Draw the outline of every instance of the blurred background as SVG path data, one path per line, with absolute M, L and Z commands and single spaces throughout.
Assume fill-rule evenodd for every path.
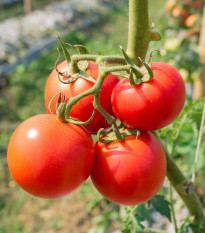
M 34 197 L 22 190 L 13 180 L 8 169 L 6 159 L 6 152 L 10 137 L 17 126 L 26 119 L 37 114 L 46 113 L 44 102 L 44 89 L 47 78 L 58 56 L 57 49 L 58 45 L 57 36 L 61 36 L 63 41 L 73 44 L 83 44 L 91 54 L 120 54 L 119 44 L 126 48 L 128 17 L 128 0 L 77 0 L 0 0 L 0 233 L 34 233 L 38 232 L 55 233 L 65 233 L 69 232 L 84 233 L 120 233 L 122 228 L 122 217 L 120 211 L 120 207 L 109 202 L 94 190 L 89 180 L 75 192 L 68 196 L 55 200 L 47 200 Z M 162 38 L 160 42 L 151 42 L 148 55 L 153 49 L 159 49 L 160 53 L 155 52 L 152 60 L 168 62 L 179 70 L 187 85 L 187 106 L 195 99 L 200 98 L 205 95 L 205 18 L 203 11 L 203 0 L 196 0 L 178 1 L 172 0 L 167 1 L 161 0 L 155 1 L 149 0 L 150 6 L 150 23 L 155 24 L 155 28 L 160 34 Z M 184 116 L 182 124 L 178 122 L 160 131 L 162 137 L 166 135 L 168 148 L 175 144 L 173 155 L 182 168 L 185 174 L 190 177 L 193 171 L 193 164 L 201 118 L 203 104 L 199 103 L 189 112 Z M 196 188 L 202 202 L 204 203 L 205 151 L 204 139 L 201 146 Z M 147 225 L 173 232 L 173 226 L 162 217 L 156 214 L 150 216 L 147 212 L 143 215 Z M 186 218 L 187 212 L 183 209 L 181 201 L 175 195 L 174 204 L 179 211 L 178 219 Z M 174 142 L 173 136 L 178 123 L 181 129 Z M 166 192 L 166 182 L 164 190 Z M 71 49 L 71 53 L 75 51 Z

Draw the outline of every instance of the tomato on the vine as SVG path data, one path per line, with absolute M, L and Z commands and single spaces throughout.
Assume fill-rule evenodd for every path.
M 140 136 L 136 139 L 136 135 L 126 137 L 122 142 L 118 141 L 104 144 L 98 141 L 95 147 L 95 161 L 91 176 L 94 185 L 101 194 L 110 201 L 120 204 L 127 205 L 134 205 L 146 202 L 156 194 L 162 185 L 166 174 L 166 158 L 162 146 L 154 135 L 149 132 L 141 132 Z
M 93 166 L 94 160 L 94 143 L 88 131 L 83 127 L 66 123 L 60 121 L 50 114 L 42 114 L 30 118 L 23 122 L 14 132 L 9 143 L 7 155 L 8 165 L 11 173 L 15 181 L 26 191 L 36 196 L 46 198 L 55 198 L 63 196 L 73 191 L 81 185 L 89 176 Z
M 173 67 L 168 64 L 160 62 L 153 62 L 151 67 L 154 75 L 150 81 L 142 83 L 138 85 L 134 86 L 130 84 L 128 79 L 122 79 L 116 86 L 113 91 L 111 99 L 113 110 L 117 118 L 122 122 L 128 127 L 142 130 L 143 131 L 151 131 L 159 129 L 164 127 L 168 125 L 175 120 L 180 113 L 184 105 L 186 94 L 184 81 L 178 71 Z
M 78 78 L 77 80 L 72 83 L 68 84 L 63 83 L 59 80 L 57 71 L 54 69 L 51 73 L 47 81 L 45 89 L 45 102 L 46 108 L 49 114 L 48 105 L 53 96 L 60 92 L 67 98 L 73 97 L 89 89 L 95 84 L 90 81 L 88 81 L 82 78 Z M 93 104 L 94 96 L 90 95 L 85 97 L 76 103 L 72 108 L 69 116 L 78 119 L 82 121 L 87 121 L 90 117 L 94 109 Z M 118 77 L 115 75 L 108 75 L 105 79 L 103 83 L 102 88 L 100 92 L 100 104 L 109 114 L 113 115 L 111 104 L 111 94 L 114 87 L 119 81 Z M 95 115 L 92 121 L 85 126 L 92 132 L 97 132 L 101 128 L 105 128 L 110 125 L 108 123 L 102 114 L 98 111 L 96 111 Z M 97 80 L 98 74 L 98 67 L 95 63 L 91 61 L 86 71 L 86 73 L 94 79 Z M 67 67 L 67 63 L 68 62 L 64 61 L 57 67 L 60 72 L 66 71 Z M 51 108 L 54 113 L 57 111 L 55 110 L 58 97 L 55 97 L 51 105 Z M 61 77 L 65 82 L 69 79 L 66 77 Z

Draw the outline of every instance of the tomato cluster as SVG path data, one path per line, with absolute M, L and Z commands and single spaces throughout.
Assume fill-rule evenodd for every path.
M 44 198 L 55 198 L 66 195 L 76 189 L 90 176 L 94 185 L 100 193 L 108 199 L 119 204 L 130 205 L 140 204 L 147 201 L 155 195 L 162 185 L 166 174 L 166 160 L 164 151 L 159 141 L 150 131 L 159 129 L 168 125 L 178 116 L 183 107 L 185 99 L 185 85 L 180 75 L 176 69 L 165 63 L 152 63 L 153 78 L 149 81 L 136 85 L 131 85 L 128 79 L 124 78 L 120 81 L 116 75 L 109 74 L 104 80 L 99 94 L 100 104 L 104 110 L 125 124 L 123 130 L 129 132 L 131 128 L 141 130 L 140 134 L 127 136 L 121 141 L 116 140 L 109 143 L 98 141 L 95 146 L 90 133 L 96 133 L 99 129 L 108 127 L 108 123 L 102 114 L 97 111 L 94 117 L 86 127 L 60 121 L 59 119 L 51 114 L 50 109 L 54 114 L 60 98 L 51 99 L 58 93 L 63 97 L 70 98 L 86 91 L 93 87 L 93 83 L 80 77 L 73 82 L 68 83 L 69 76 L 62 76 L 59 80 L 59 70 L 61 75 L 67 68 L 67 62 L 63 61 L 49 76 L 45 89 L 45 103 L 48 114 L 37 115 L 28 119 L 17 128 L 11 138 L 8 148 L 8 166 L 13 177 L 18 184 L 29 193 Z M 94 97 L 90 95 L 83 98 L 72 107 L 69 117 L 84 121 L 88 120 L 94 109 L 93 104 Z M 97 81 L 99 71 L 98 67 L 94 62 L 90 62 L 85 72 Z M 50 102 L 50 108 L 47 107 Z

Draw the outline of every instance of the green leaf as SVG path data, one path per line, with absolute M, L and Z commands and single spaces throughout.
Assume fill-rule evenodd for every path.
M 135 212 L 135 216 L 140 222 L 146 220 L 149 222 L 151 222 L 151 219 L 150 214 L 148 210 L 145 205 L 146 204 L 142 204 L 138 205 L 138 206 Z
M 60 37 L 58 37 L 59 42 L 63 51 L 65 59 L 66 59 L 68 64 L 69 64 L 71 60 L 70 55 L 67 49 L 62 41 Z
M 69 43 L 65 43 L 71 47 L 73 47 L 77 49 L 80 55 L 81 54 L 89 54 L 88 50 L 83 46 L 81 45 L 72 45 Z
M 81 70 L 77 73 L 81 76 L 81 77 L 95 84 L 96 82 L 96 80 L 92 78 L 92 77 L 85 73 L 85 71 Z
M 142 230 L 145 228 L 141 223 L 142 219 L 137 216 L 135 216 L 131 215 L 131 219 L 133 228 L 133 232 L 141 233 L 145 232 Z
M 153 206 L 155 210 L 161 214 L 163 216 L 167 217 L 171 223 L 171 213 L 169 205 L 170 205 L 168 201 L 164 198 L 164 196 L 159 195 L 155 195 L 151 200 Z
M 122 230 L 122 233 L 131 233 L 131 232 L 130 228 L 126 228 Z
M 72 45 L 69 43 L 65 43 L 71 47 L 73 47 L 77 49 L 80 55 L 81 54 L 89 54 L 88 50 L 83 46 L 81 45 Z M 89 64 L 89 61 L 83 60 L 78 62 L 78 67 L 80 70 L 84 70 L 84 71 L 88 68 Z

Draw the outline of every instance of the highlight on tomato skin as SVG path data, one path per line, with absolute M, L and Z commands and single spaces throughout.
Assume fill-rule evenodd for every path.
M 78 78 L 77 80 L 72 83 L 68 84 L 63 83 L 59 80 L 57 71 L 54 69 L 49 76 L 45 88 L 45 92 L 44 96 L 46 109 L 49 114 L 50 112 L 48 108 L 49 103 L 53 96 L 60 92 L 63 96 L 64 94 L 66 99 L 77 95 L 90 89 L 93 85 L 95 84 L 82 78 Z M 105 79 L 103 83 L 102 88 L 100 92 L 100 104 L 110 115 L 114 115 L 111 104 L 111 96 L 114 86 L 119 82 L 119 78 L 115 75 L 109 74 Z M 71 110 L 70 117 L 78 119 L 82 121 L 87 121 L 91 116 L 94 110 L 93 103 L 94 98 L 93 94 L 85 97 L 79 101 L 73 106 Z M 100 112 L 96 110 L 95 115 L 92 121 L 86 126 L 92 133 L 96 133 L 100 128 L 105 128 L 109 126 L 108 122 Z M 90 60 L 86 73 L 94 79 L 97 80 L 98 76 L 98 68 L 97 64 Z M 68 66 L 66 60 L 57 66 L 59 71 L 65 72 Z M 56 112 L 56 104 L 58 99 L 57 95 L 52 102 L 51 108 L 54 113 Z M 69 79 L 66 76 L 61 78 L 65 81 Z
M 94 161 L 94 143 L 88 131 L 83 127 L 71 124 L 61 122 L 55 117 L 50 114 L 40 114 L 32 117 L 20 124 L 11 137 L 8 148 L 7 155 L 8 166 L 12 176 L 17 183 L 26 191 L 36 196 L 44 198 L 56 198 L 64 196 L 72 192 L 80 186 L 87 179 L 91 172 Z
M 154 75 L 152 80 L 142 83 L 139 85 L 134 86 L 130 84 L 128 79 L 123 79 L 117 84 L 113 90 L 111 98 L 112 107 L 115 115 L 122 122 L 128 127 L 138 129 L 144 131 L 153 131 L 164 127 L 168 125 L 174 121 L 178 116 L 182 110 L 185 102 L 186 95 L 185 84 L 180 74 L 175 68 L 168 64 L 161 62 L 153 62 L 151 67 Z
M 161 145 L 157 138 L 151 132 L 141 132 L 140 136 L 136 139 L 136 135 L 128 136 L 121 142 L 117 141 L 105 144 L 98 141 L 95 147 L 95 161 L 91 176 L 92 181 L 97 190 L 107 199 L 115 203 L 125 205 L 135 205 L 143 203 L 149 200 L 158 192 L 162 185 L 166 174 L 166 161 L 165 154 Z

